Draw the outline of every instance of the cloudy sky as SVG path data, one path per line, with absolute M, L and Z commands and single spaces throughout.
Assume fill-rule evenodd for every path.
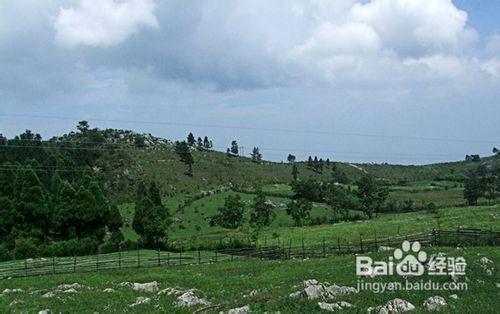
M 493 146 L 500 146 L 500 1 L 446 0 L 347 0 L 201 1 L 179 0 L 160 1 L 148 0 L 20 0 L 0 2 L 0 132 L 10 137 L 29 128 L 47 137 L 74 129 L 76 118 L 89 120 L 93 126 L 133 129 L 172 139 L 182 139 L 189 131 L 214 138 L 215 147 L 223 150 L 234 138 L 249 152 L 252 146 L 260 146 L 266 159 L 283 160 L 290 151 L 301 158 L 316 154 L 336 160 L 404 163 L 427 163 L 448 160 L 459 160 L 469 153 L 489 154 Z

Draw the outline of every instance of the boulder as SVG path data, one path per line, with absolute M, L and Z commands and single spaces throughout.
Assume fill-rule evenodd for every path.
M 425 308 L 430 311 L 438 311 L 446 307 L 447 306 L 447 302 L 446 301 L 443 297 L 439 296 L 432 296 L 434 297 L 430 297 L 424 301 L 423 306 Z
M 394 248 L 387 246 L 380 246 L 378 249 L 379 252 L 389 251 L 393 251 L 394 249 Z
M 142 283 L 134 283 L 133 286 L 133 290 L 137 291 L 148 292 L 154 292 L 158 291 L 158 283 L 155 281 L 147 283 L 140 284 Z
M 24 291 L 21 289 L 16 288 L 12 289 L 8 289 L 8 288 L 3 290 L 2 295 L 8 295 L 18 293 L 20 293 Z
M 372 307 L 368 308 L 368 313 L 386 314 L 393 313 L 399 313 L 404 312 L 411 311 L 415 309 L 415 306 L 409 302 L 408 301 L 397 298 L 394 299 L 389 301 L 385 304 L 386 305 L 376 307 Z
M 103 292 L 108 293 L 114 293 L 115 291 L 115 290 L 111 288 L 107 288 L 103 290 Z
M 151 300 L 150 298 L 144 297 L 137 297 L 135 303 L 129 305 L 129 307 L 133 307 L 141 305 L 145 305 L 150 304 Z
M 16 299 L 12 301 L 9 305 L 9 306 L 13 306 L 15 305 L 24 303 L 24 301 Z
M 167 288 L 162 290 L 157 293 L 159 295 L 168 295 L 168 296 L 172 295 L 176 295 L 176 296 L 181 294 L 185 292 L 184 291 L 176 289 L 177 288 Z
M 458 295 L 457 294 L 453 294 L 449 296 L 452 300 L 453 299 L 457 300 L 458 299 Z
M 182 295 L 178 297 L 176 302 L 176 306 L 181 307 L 190 307 L 198 305 L 205 305 L 207 306 L 211 304 L 210 302 L 202 298 L 198 298 L 194 293 L 192 290 L 191 290 L 182 294 Z
M 122 282 L 118 284 L 120 287 L 133 287 L 134 285 L 130 282 Z
M 44 309 L 46 310 L 42 310 L 37 313 L 39 314 L 51 314 L 51 310 L 49 309 Z
M 50 291 L 42 295 L 42 298 L 51 298 L 57 296 L 57 292 L 53 291 Z
M 341 302 L 331 303 L 319 302 L 318 305 L 320 309 L 328 311 L 333 311 L 340 310 L 353 307 L 353 305 L 349 303 L 344 301 L 339 301 Z
M 321 283 L 314 279 L 310 279 L 303 282 L 304 290 L 300 293 L 310 299 L 325 298 L 335 298 L 339 296 L 358 292 L 356 288 L 345 286 L 340 286 L 336 284 L 330 285 L 327 283 Z M 290 297 L 299 297 L 299 292 L 294 292 L 296 293 L 291 294 Z
M 76 290 L 72 288 L 64 290 L 63 289 L 62 293 L 77 293 L 77 290 Z
M 228 312 L 228 314 L 246 314 L 250 313 L 250 309 L 249 305 L 245 305 L 245 306 L 237 308 L 230 309 Z
M 57 287 L 60 290 L 77 289 L 82 288 L 82 285 L 81 285 L 77 283 L 72 283 L 74 284 L 62 284 Z

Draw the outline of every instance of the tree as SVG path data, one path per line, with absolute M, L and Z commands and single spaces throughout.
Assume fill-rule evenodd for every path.
M 171 224 L 170 214 L 167 209 L 163 206 L 159 192 L 156 183 L 151 183 L 149 189 L 147 190 L 144 183 L 140 182 L 137 191 L 135 205 L 135 212 L 133 220 L 133 229 L 140 235 L 144 245 L 151 248 L 158 248 L 165 245 L 168 233 L 168 229 Z
M 231 146 L 229 150 L 231 154 L 237 156 L 239 153 L 239 149 L 238 144 L 236 140 L 233 140 L 231 144 Z
M 299 173 L 298 168 L 296 164 L 293 164 L 292 169 L 292 177 L 293 181 L 296 181 L 298 179 L 298 175 Z
M 379 186 L 373 176 L 367 174 L 362 177 L 357 183 L 358 188 L 357 195 L 360 200 L 362 207 L 363 212 L 371 219 L 373 217 L 373 213 L 376 213 L 382 210 L 386 199 L 388 195 L 388 190 Z
M 255 198 L 254 198 L 252 206 L 254 210 L 251 214 L 250 219 L 250 223 L 259 227 L 266 226 L 270 225 L 275 218 L 276 214 L 273 210 L 273 206 L 265 198 L 265 196 L 261 189 L 258 189 Z
M 215 225 L 230 229 L 235 229 L 242 225 L 243 221 L 244 213 L 244 205 L 239 195 L 230 195 L 225 198 L 224 206 L 219 208 L 217 214 L 211 218 L 210 223 L 211 226 L 215 226 Z
M 262 160 L 262 155 L 258 147 L 254 147 L 251 154 L 251 158 L 253 162 L 261 162 Z
M 198 136 L 197 143 L 197 147 L 199 150 L 203 150 L 204 148 L 203 141 L 200 136 L 199 138 Z
M 480 177 L 475 173 L 470 173 L 470 174 L 465 184 L 463 193 L 468 205 L 477 205 L 477 202 L 479 198 L 483 195 L 483 183 Z
M 494 155 L 495 154 L 496 156 L 500 156 L 500 150 L 498 148 L 494 147 L 492 151 Z
M 175 150 L 179 157 L 181 162 L 182 162 L 188 166 L 188 170 L 186 173 L 187 175 L 192 176 L 192 167 L 194 163 L 194 159 L 192 155 L 188 144 L 184 141 L 180 142 L 176 142 L 175 149 Z
M 209 141 L 208 137 L 206 136 L 205 135 L 203 142 L 203 147 L 207 150 L 211 149 L 213 146 L 212 141 Z
M 335 162 L 331 164 L 331 173 L 332 181 L 335 183 L 345 184 L 349 184 L 349 180 L 346 174 L 338 167 L 337 162 L 336 164 Z
M 295 156 L 291 154 L 290 153 L 287 157 L 287 161 L 290 163 L 294 163 L 296 160 L 296 156 Z
M 310 168 L 312 168 L 313 164 L 313 160 L 311 156 L 309 156 L 307 162 L 307 166 Z
M 193 133 L 190 132 L 188 135 L 187 140 L 187 144 L 190 146 L 194 146 L 196 143 L 195 137 L 194 137 Z
M 298 200 L 294 200 L 290 202 L 287 206 L 286 213 L 291 216 L 296 226 L 302 226 L 310 217 L 310 213 L 312 209 L 312 203 L 305 199 L 300 199 Z
M 88 121 L 83 120 L 78 122 L 77 127 L 78 131 L 83 134 L 87 133 L 90 127 Z

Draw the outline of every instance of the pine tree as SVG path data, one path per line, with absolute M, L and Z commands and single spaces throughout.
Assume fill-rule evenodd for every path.
M 254 147 L 251 154 L 251 158 L 253 162 L 261 162 L 262 160 L 262 155 L 258 147 Z
M 192 176 L 193 172 L 192 171 L 192 167 L 194 163 L 194 159 L 191 153 L 190 149 L 188 145 L 185 141 L 181 142 L 177 142 L 175 147 L 176 153 L 177 153 L 179 157 L 181 162 L 182 162 L 188 166 L 188 170 L 186 173 L 187 175 Z
M 187 139 L 187 144 L 190 146 L 194 146 L 196 143 L 195 137 L 194 137 L 193 133 L 189 133 Z
M 290 154 L 287 156 L 287 161 L 290 163 L 294 163 L 296 161 L 296 157 L 294 155 Z
M 202 141 L 201 137 L 198 137 L 197 142 L 197 147 L 199 150 L 203 150 L 204 148 L 203 139 Z
M 275 218 L 276 214 L 273 210 L 272 205 L 266 201 L 265 196 L 261 189 L 258 189 L 256 193 L 256 197 L 254 198 L 252 207 L 254 211 L 251 214 L 250 219 L 250 223 L 259 227 L 269 226 Z
M 236 140 L 233 140 L 231 144 L 230 153 L 236 156 L 239 154 L 239 150 L 238 145 Z

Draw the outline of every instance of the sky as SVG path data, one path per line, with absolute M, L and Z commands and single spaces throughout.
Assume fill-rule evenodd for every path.
M 253 146 L 259 146 L 265 160 L 282 161 L 290 152 L 302 160 L 311 155 L 341 161 L 410 164 L 420 164 L 463 159 L 466 154 L 490 155 L 493 146 L 500 146 L 500 2 L 467 0 L 334 0 L 254 0 L 174 0 L 166 1 L 144 0 L 34 0 L 0 1 L 0 132 L 9 138 L 30 128 L 46 138 L 74 130 L 77 120 L 88 120 L 93 127 L 131 129 L 175 140 L 185 138 L 188 132 L 212 138 L 217 149 L 224 150 L 235 138 L 248 154 Z

